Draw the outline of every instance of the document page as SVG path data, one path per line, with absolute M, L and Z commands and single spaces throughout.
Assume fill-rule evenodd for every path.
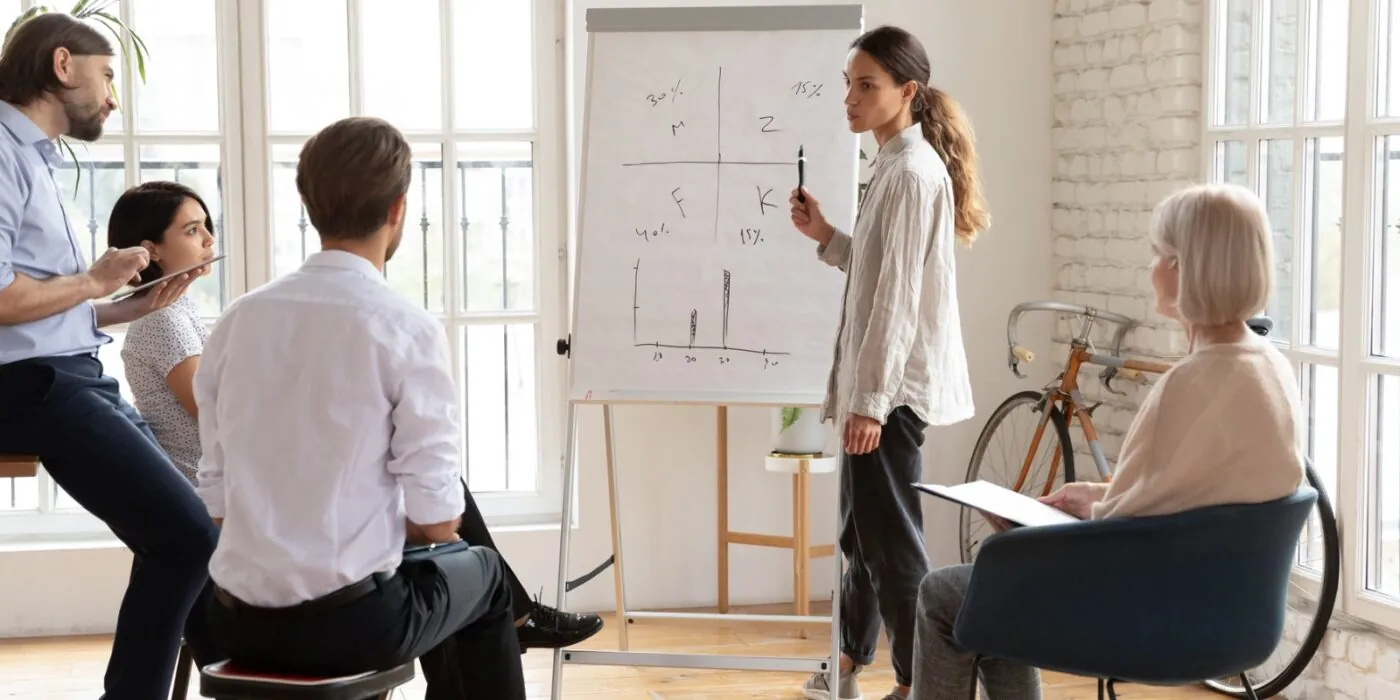
M 1037 526 L 1078 522 L 1077 518 L 1020 493 L 983 480 L 950 486 L 935 484 L 913 484 L 921 491 L 994 515 L 1023 526 Z

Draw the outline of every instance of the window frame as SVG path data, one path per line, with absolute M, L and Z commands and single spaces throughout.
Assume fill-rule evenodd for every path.
M 443 318 L 453 352 L 455 381 L 462 387 L 460 329 L 475 323 L 532 323 L 535 327 L 535 390 L 538 442 L 536 489 L 532 492 L 476 492 L 472 493 L 489 525 L 555 525 L 561 518 L 563 379 L 560 363 L 552 361 L 554 345 L 566 321 L 558 302 L 568 267 L 562 253 L 565 235 L 563 172 L 564 168 L 564 71 L 560 43 L 563 16 L 558 0 L 533 0 L 533 77 L 535 88 L 534 129 L 521 131 L 464 130 L 456 125 L 454 81 L 456 65 L 451 53 L 455 2 L 438 0 L 439 40 L 442 51 L 442 129 L 434 132 L 414 131 L 408 134 L 411 142 L 440 144 L 444 163 L 455 162 L 459 142 L 519 141 L 532 143 L 532 217 L 535 241 L 534 310 L 522 312 L 465 312 L 458 310 L 461 287 L 459 239 L 451 234 L 445 240 L 447 301 Z M 249 254 L 244 262 L 247 290 L 274 279 L 272 224 L 271 144 L 289 143 L 296 138 L 269 131 L 266 0 L 253 0 L 240 3 L 237 32 L 241 39 L 241 119 L 244 148 L 244 191 L 249 223 L 247 249 L 261 254 Z M 460 215 L 457 197 L 457 167 L 444 167 L 442 176 L 444 223 L 457 221 Z M 347 50 L 355 58 L 359 51 L 359 0 L 347 0 Z M 350 59 L 351 114 L 360 113 L 357 58 Z M 467 450 L 464 423 L 463 454 Z
M 463 386 L 460 330 L 471 324 L 523 323 L 534 326 L 535 409 L 538 435 L 536 487 L 534 491 L 473 493 L 484 516 L 491 526 L 559 524 L 563 481 L 563 369 L 554 352 L 555 340 L 565 335 L 567 189 L 565 115 L 564 0 L 533 0 L 533 34 L 534 128 L 522 131 L 488 131 L 460 129 L 455 122 L 454 73 L 456 66 L 451 56 L 454 2 L 438 0 L 442 58 L 442 130 L 409 133 L 411 142 L 440 144 L 444 164 L 454 163 L 459 143 L 501 141 L 529 142 L 533 150 L 531 170 L 534 271 L 533 308 L 525 311 L 467 312 L 458 308 L 462 285 L 459 235 L 447 231 L 459 215 L 457 167 L 442 168 L 446 304 L 441 315 L 453 349 L 455 380 Z M 275 277 L 272 213 L 271 144 L 289 142 L 290 137 L 269 133 L 266 0 L 246 0 L 240 3 L 216 2 L 219 134 L 137 134 L 135 69 L 121 61 L 122 133 L 105 135 L 98 143 L 119 144 L 125 149 L 127 186 L 139 180 L 139 144 L 220 143 L 227 259 L 224 263 L 224 305 Z M 55 508 L 56 485 L 41 466 L 37 480 L 39 495 L 37 510 L 0 512 L 0 543 L 113 538 L 101 521 L 84 511 Z M 358 10 L 361 0 L 346 0 L 348 49 L 354 57 L 359 40 Z M 359 108 L 358 74 L 351 59 L 352 114 Z M 121 20 L 130 23 L 133 2 L 120 4 Z M 21 0 L 22 12 L 41 0 Z M 467 451 L 465 420 L 462 431 L 464 459 Z M 103 329 L 112 334 L 124 332 L 123 326 Z
M 1234 140 L 1245 144 L 1247 184 L 1258 192 L 1260 139 L 1292 139 L 1294 148 L 1293 246 L 1289 334 L 1272 339 L 1291 362 L 1299 380 L 1306 412 L 1310 402 L 1304 370 L 1308 364 L 1337 368 L 1337 406 L 1336 485 L 1331 497 L 1341 533 L 1341 584 L 1336 611 L 1393 630 L 1400 630 L 1400 598 L 1368 590 L 1368 555 L 1372 548 L 1373 499 L 1371 487 L 1379 473 L 1371 461 L 1374 394 L 1369 377 L 1378 374 L 1400 378 L 1400 361 L 1371 356 L 1374 308 L 1378 300 L 1373 295 L 1375 205 L 1377 138 L 1400 133 L 1400 118 L 1376 117 L 1378 52 L 1384 27 L 1379 26 L 1380 0 L 1347 0 L 1345 113 L 1340 121 L 1304 121 L 1316 80 L 1307 71 L 1315 15 L 1313 0 L 1300 0 L 1297 29 L 1298 47 L 1294 120 L 1283 126 L 1259 124 L 1264 76 L 1260 71 L 1270 0 L 1252 0 L 1249 75 L 1249 121 L 1241 126 L 1215 126 L 1216 116 L 1222 114 L 1226 65 L 1223 19 L 1229 8 L 1229 0 L 1209 0 L 1203 14 L 1203 61 L 1201 156 L 1203 180 L 1216 181 L 1217 146 Z M 1307 208 L 1305 139 L 1341 136 L 1343 157 L 1340 259 L 1339 337 L 1336 351 L 1313 347 L 1306 343 L 1310 273 L 1299 264 L 1312 259 L 1303 246 L 1313 243 L 1304 219 Z M 1294 581 L 1316 591 L 1316 578 L 1299 567 Z

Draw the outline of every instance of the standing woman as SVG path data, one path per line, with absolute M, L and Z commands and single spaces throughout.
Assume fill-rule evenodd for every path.
M 930 63 L 921 43 L 905 30 L 886 26 L 865 33 L 853 43 L 845 71 L 847 120 L 853 133 L 872 132 L 879 146 L 870 182 L 851 236 L 828 224 L 811 192 L 793 192 L 791 218 L 797 230 L 817 242 L 820 259 L 848 273 L 842 315 L 822 416 L 837 423 L 843 446 L 841 549 L 849 564 L 841 590 L 842 651 L 838 692 L 833 696 L 824 673 L 814 674 L 803 686 L 809 700 L 856 700 L 862 697 L 855 675 L 872 663 L 882 621 L 887 629 L 898 687 L 885 700 L 906 698 L 912 681 L 915 609 L 920 582 L 929 570 L 919 496 L 910 483 L 921 481 L 923 432 L 928 425 L 948 425 L 969 419 L 974 410 L 957 304 L 954 239 L 969 245 L 989 221 L 978 182 L 972 129 L 957 103 L 945 93 L 929 85 Z

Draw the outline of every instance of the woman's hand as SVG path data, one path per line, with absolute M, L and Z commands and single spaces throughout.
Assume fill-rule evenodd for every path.
M 804 197 L 806 201 L 801 203 L 798 199 L 799 190 L 794 190 L 790 196 L 791 214 L 791 219 L 795 227 L 807 237 L 824 246 L 829 242 L 834 234 L 834 228 L 829 225 L 821 212 L 819 202 L 804 188 L 800 188 L 800 192 Z
M 1091 509 L 1092 505 L 1102 500 L 1106 493 L 1107 485 L 1103 484 L 1083 482 L 1074 482 L 1066 485 L 1052 494 L 1038 499 L 1039 501 L 1080 519 L 1087 519 L 1091 517 Z
M 845 424 L 843 440 L 843 450 L 849 454 L 857 455 L 866 454 L 876 449 L 879 442 L 882 427 L 879 421 L 868 417 L 855 414 L 850 414 Z

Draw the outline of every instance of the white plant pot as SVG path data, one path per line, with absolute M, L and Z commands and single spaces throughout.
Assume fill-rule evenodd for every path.
M 796 421 L 785 429 L 783 427 L 783 409 L 774 409 L 772 413 L 772 451 L 781 454 L 803 454 L 820 455 L 825 450 L 828 440 L 828 427 L 821 421 L 819 408 L 806 407 L 801 409 Z

